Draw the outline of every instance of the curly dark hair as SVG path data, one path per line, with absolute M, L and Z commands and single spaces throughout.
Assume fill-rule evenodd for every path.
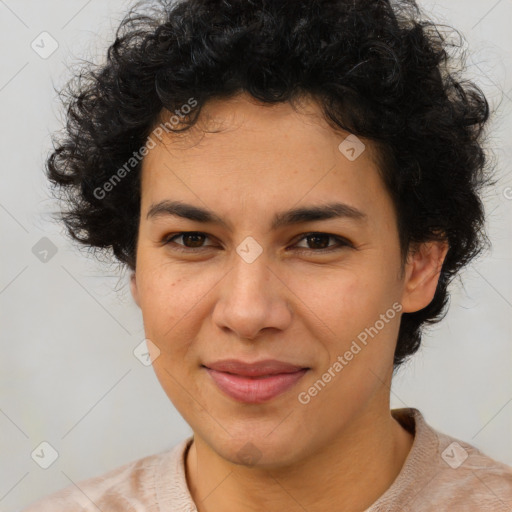
M 105 194 L 104 184 L 145 144 L 165 109 L 173 113 L 194 98 L 194 105 L 177 130 L 183 131 L 194 125 L 205 102 L 213 98 L 227 98 L 244 91 L 265 103 L 291 102 L 305 95 L 316 99 L 328 124 L 373 141 L 378 151 L 379 171 L 395 205 L 403 262 L 413 243 L 447 239 L 449 246 L 433 301 L 419 312 L 403 313 L 394 358 L 394 370 L 419 349 L 423 327 L 443 319 L 449 299 L 447 287 L 458 271 L 483 250 L 489 242 L 484 229 L 484 210 L 479 191 L 490 182 L 488 158 L 483 146 L 484 126 L 489 117 L 489 105 L 483 93 L 474 83 L 463 78 L 463 59 L 456 63 L 452 50 L 460 50 L 464 39 L 457 30 L 428 20 L 413 0 L 182 0 L 175 2 L 160 0 L 136 4 L 122 21 L 103 64 L 85 63 L 61 91 L 67 114 L 66 128 L 53 139 L 53 147 L 45 166 L 55 194 L 64 202 L 60 217 L 72 237 L 90 249 L 111 252 L 124 268 L 135 269 L 137 236 L 140 211 L 140 160 Z M 451 33 L 459 35 L 459 44 L 449 38 Z

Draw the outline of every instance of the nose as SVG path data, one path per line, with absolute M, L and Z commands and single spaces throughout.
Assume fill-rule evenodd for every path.
M 213 311 L 213 321 L 221 329 L 226 332 L 230 332 L 240 339 L 256 340 L 263 330 L 285 330 L 290 324 L 292 317 L 290 305 L 290 296 L 291 292 L 270 266 L 268 261 L 263 252 L 255 261 L 248 262 L 237 255 L 234 259 L 233 267 L 219 284 L 219 296 Z

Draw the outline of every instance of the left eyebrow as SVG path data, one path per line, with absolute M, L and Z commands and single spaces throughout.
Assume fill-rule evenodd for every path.
M 344 203 L 336 202 L 323 205 L 316 205 L 296 208 L 276 213 L 271 224 L 271 229 L 274 230 L 284 226 L 337 218 L 348 218 L 360 222 L 368 220 L 367 214 L 356 208 Z M 215 223 L 221 225 L 229 230 L 228 223 L 212 211 L 208 209 L 177 201 L 164 200 L 155 204 L 151 205 L 145 219 L 155 218 L 168 215 L 175 216 L 202 223 Z
M 352 206 L 342 203 L 337 202 L 324 205 L 301 207 L 282 212 L 276 214 L 272 223 L 272 229 L 274 230 L 283 226 L 337 218 L 347 218 L 361 222 L 367 220 L 367 215 L 363 212 Z

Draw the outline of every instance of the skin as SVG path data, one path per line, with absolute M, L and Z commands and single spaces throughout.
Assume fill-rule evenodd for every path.
M 288 102 L 267 106 L 243 93 L 227 100 L 212 100 L 204 107 L 197 127 L 180 135 L 166 134 L 143 160 L 141 213 L 137 249 L 137 265 L 131 281 L 132 296 L 141 309 L 156 375 L 169 398 L 193 430 L 194 441 L 186 457 L 187 483 L 199 512 L 292 511 L 332 511 L 343 502 L 343 510 L 362 511 L 379 498 L 398 476 L 414 439 L 390 414 L 389 398 L 394 354 L 401 313 L 389 322 L 308 404 L 299 403 L 298 394 L 308 390 L 365 329 L 374 323 L 397 302 L 404 312 L 418 311 L 432 300 L 448 245 L 437 241 L 413 247 L 402 269 L 395 210 L 379 174 L 371 141 L 364 140 L 367 149 L 352 162 L 337 149 L 348 134 L 327 125 L 316 102 L 305 98 L 297 112 Z M 255 361 L 271 358 L 311 368 L 293 388 L 263 404 L 243 404 L 221 393 L 201 364 L 227 358 Z M 269 229 L 275 213 L 300 206 L 322 205 L 336 200 L 365 212 L 365 221 L 339 217 Z M 177 200 L 211 210 L 228 224 L 204 223 L 169 215 L 146 218 L 151 206 L 163 200 Z M 264 251 L 250 264 L 235 250 L 250 235 Z M 334 238 L 307 239 L 304 234 L 312 231 L 347 238 L 353 246 L 339 246 Z M 207 234 L 192 240 L 177 236 L 166 245 L 161 241 L 188 230 Z M 241 462 L 239 453 L 249 450 L 249 460 Z

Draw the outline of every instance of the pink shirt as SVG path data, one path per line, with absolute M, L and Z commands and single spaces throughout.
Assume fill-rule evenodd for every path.
M 412 408 L 391 410 L 394 417 L 408 430 L 414 434 L 414 442 L 400 473 L 387 491 L 364 512 L 404 511 L 425 512 L 451 511 L 456 512 L 474 511 L 512 512 L 512 468 L 483 454 L 473 446 L 437 431 L 427 424 L 419 410 Z M 185 455 L 192 441 L 192 437 L 184 440 L 170 450 L 145 457 L 113 470 L 99 477 L 91 478 L 66 488 L 29 506 L 22 512 L 99 512 L 143 511 L 148 512 L 193 512 L 197 511 L 188 489 L 185 474 Z

